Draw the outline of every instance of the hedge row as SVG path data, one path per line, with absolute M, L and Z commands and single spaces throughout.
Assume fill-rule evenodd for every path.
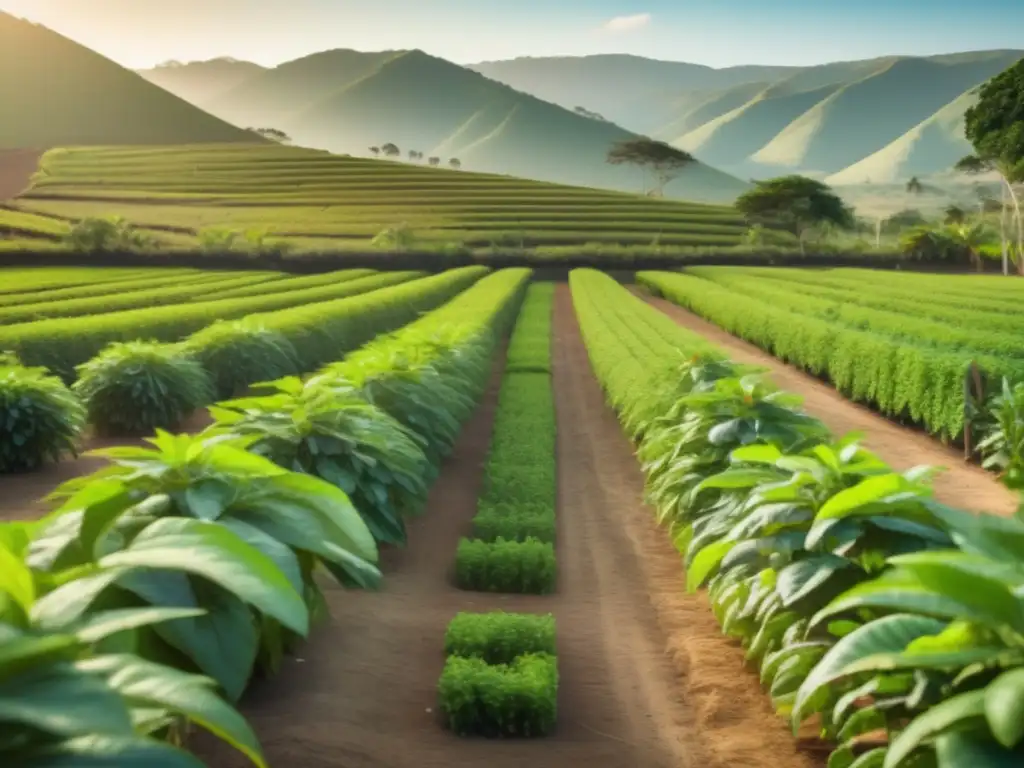
M 793 312 L 779 303 L 742 294 L 691 275 L 654 272 L 637 274 L 638 282 L 739 337 L 753 343 L 781 359 L 830 380 L 837 389 L 852 400 L 869 404 L 887 415 L 921 424 L 933 434 L 955 439 L 962 435 L 964 423 L 964 381 L 972 359 L 990 376 L 1017 379 L 1021 376 L 1021 365 L 1014 360 L 908 344 L 900 339 L 848 327 L 823 318 Z
M 47 318 L 77 317 L 142 308 L 154 307 L 174 304 L 178 305 L 200 298 L 208 300 L 211 294 L 220 301 L 220 290 L 265 285 L 283 277 L 283 273 L 218 274 L 211 279 L 177 281 L 173 284 L 137 290 L 121 290 L 94 297 L 71 299 L 49 300 L 13 306 L 0 306 L 0 324 L 24 323 Z
M 816 282 L 813 274 L 749 274 L 729 269 L 694 269 L 686 272 L 744 293 L 789 294 L 782 298 L 788 308 L 807 314 L 822 315 L 856 328 L 871 328 L 892 335 L 917 335 L 921 342 L 939 346 L 964 347 L 1002 354 L 1008 349 L 1007 338 L 1020 339 L 1024 334 L 1024 318 L 1019 313 L 1020 300 L 999 301 L 977 297 L 965 298 L 939 294 L 923 288 L 890 290 L 883 286 L 865 284 L 854 287 L 838 287 Z
M 260 285 L 241 287 L 218 292 L 218 298 L 223 299 L 243 298 L 249 296 L 257 296 L 329 285 L 344 279 L 349 280 L 366 277 L 374 274 L 375 270 L 367 269 L 351 269 L 303 276 L 282 275 L 282 279 Z
M 483 614 L 460 613 L 450 622 L 445 639 L 446 663 L 438 684 L 439 707 L 447 727 L 460 736 L 509 737 L 538 737 L 548 735 L 554 728 L 557 716 L 558 669 L 555 642 L 555 621 L 552 615 L 541 616 L 496 612 Z
M 0 327 L 0 349 L 14 350 L 26 365 L 46 367 L 67 381 L 75 380 L 75 367 L 98 354 L 109 343 L 121 341 L 151 340 L 170 342 L 177 341 L 221 319 L 237 318 L 255 313 L 340 299 L 408 281 L 422 275 L 414 272 L 378 274 L 325 286 L 258 297 L 208 301 L 121 311 L 74 318 L 55 318 Z
M 135 291 L 187 284 L 200 285 L 210 280 L 222 279 L 225 273 L 186 268 L 176 269 L 158 269 L 148 270 L 141 268 L 119 274 L 122 270 L 99 268 L 90 271 L 95 275 L 91 280 L 75 279 L 74 274 L 85 270 L 67 271 L 66 282 L 57 280 L 56 274 L 66 274 L 63 270 L 44 269 L 39 271 L 54 273 L 53 282 L 29 282 L 22 291 L 13 286 L 9 292 L 0 293 L 0 306 L 4 308 L 49 301 L 75 300 L 115 294 L 121 291 Z M 14 286 L 20 285 L 15 275 L 12 281 Z
M 473 520 L 473 538 L 461 539 L 456 553 L 455 580 L 461 589 L 491 592 L 544 594 L 554 591 L 557 576 L 554 551 L 556 491 L 555 418 L 550 368 L 553 285 L 536 283 L 529 288 L 509 344 L 509 362 L 504 373 L 477 513 Z
M 969 515 L 930 500 L 930 471 L 921 467 L 899 475 L 849 436 L 836 440 L 820 422 L 799 411 L 799 399 L 776 390 L 763 374 L 753 375 L 723 358 L 703 340 L 680 327 L 674 339 L 650 333 L 650 320 L 658 312 L 600 273 L 581 269 L 570 276 L 573 300 L 591 362 L 626 431 L 635 438 L 646 479 L 646 496 L 682 556 L 690 591 L 706 585 L 712 607 L 726 634 L 743 644 L 779 714 L 791 720 L 795 732 L 812 717 L 833 749 L 828 765 L 840 768 L 994 768 L 1024 763 L 1024 730 L 1020 729 L 1019 702 L 1024 701 L 1024 645 L 1020 640 L 1019 564 L 1024 555 L 1024 521 Z

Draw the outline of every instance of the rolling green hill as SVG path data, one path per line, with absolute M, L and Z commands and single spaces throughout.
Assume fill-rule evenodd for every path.
M 446 162 L 457 157 L 468 170 L 504 174 L 552 182 L 640 192 L 645 180 L 639 170 L 608 165 L 605 156 L 613 143 L 635 135 L 610 122 L 586 117 L 501 84 L 476 72 L 420 51 L 365 53 L 341 50 L 316 54 L 257 74 L 218 99 L 212 111 L 240 125 L 280 128 L 289 134 L 296 144 L 356 155 L 368 155 L 368 148 L 394 142 L 405 154 L 411 149 Z M 669 197 L 712 202 L 731 202 L 748 184 L 703 164 L 694 164 L 665 189 Z
M 206 61 L 197 61 L 185 63 L 169 62 L 149 69 L 137 70 L 137 73 L 147 80 L 191 103 L 206 109 L 231 90 L 261 73 L 267 69 L 255 63 L 228 58 L 219 58 Z
M 767 166 L 835 173 L 861 160 L 879 150 L 940 110 L 965 91 L 997 74 L 1010 64 L 1009 58 L 987 58 L 954 63 L 912 58 L 896 60 L 882 70 L 855 82 L 846 84 L 817 103 L 783 129 L 767 144 L 752 156 L 752 160 Z
M 606 54 L 578 57 L 525 57 L 502 61 L 481 62 L 468 67 L 492 79 L 569 109 L 579 106 L 595 111 L 630 130 L 651 134 L 678 117 L 677 104 L 680 97 L 694 91 L 726 89 L 744 83 L 774 81 L 799 69 L 795 67 L 771 66 L 741 66 L 718 69 L 686 62 L 654 60 L 632 55 Z
M 839 185 L 869 183 L 891 183 L 914 176 L 924 176 L 934 173 L 938 169 L 949 169 L 960 159 L 974 150 L 964 135 L 964 117 L 966 110 L 976 102 L 977 96 L 972 91 L 963 94 L 883 148 L 826 179 L 827 183 Z
M 293 126 L 295 114 L 324 99 L 328 98 L 375 71 L 384 63 L 402 53 L 397 51 L 370 53 L 344 49 L 318 53 L 285 63 L 250 77 L 216 99 L 209 107 L 213 113 L 238 125 L 269 127 L 288 130 Z
M 254 136 L 205 112 L 96 53 L 48 29 L 0 12 L 0 147 L 50 147 L 60 145 L 207 143 L 253 141 Z
M 287 240 L 294 249 L 318 251 L 369 250 L 372 238 L 386 228 L 406 226 L 419 244 L 433 248 L 455 245 L 479 249 L 497 242 L 516 247 L 601 245 L 648 246 L 656 239 L 663 245 L 738 245 L 747 227 L 742 217 L 732 208 L 652 199 L 635 195 L 430 167 L 422 164 L 336 156 L 320 151 L 274 145 L 205 146 L 152 148 L 85 148 L 47 152 L 34 185 L 12 203 L 14 209 L 0 212 L 0 232 L 5 224 L 23 236 L 55 237 L 66 230 L 66 222 L 92 216 L 121 215 L 169 246 L 195 247 L 204 229 L 267 230 L 271 238 Z

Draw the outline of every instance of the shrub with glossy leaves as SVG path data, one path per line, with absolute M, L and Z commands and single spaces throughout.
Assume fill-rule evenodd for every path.
M 209 372 L 217 398 L 229 398 L 239 394 L 252 384 L 276 379 L 299 373 L 296 351 L 290 341 L 282 334 L 268 329 L 261 324 L 246 320 L 218 322 L 190 336 L 182 346 Z
M 193 412 L 213 400 L 213 389 L 209 375 L 200 363 L 179 346 L 143 342 L 113 343 L 96 357 L 78 367 L 79 377 L 73 388 L 86 402 L 90 423 L 102 434 L 121 435 L 135 435 L 144 434 L 158 428 L 173 428 L 179 425 Z
M 30 368 L 3 363 L 0 367 L 0 472 L 11 472 L 37 469 L 48 460 L 57 462 L 64 453 L 75 453 L 76 442 L 85 423 L 85 410 L 79 400 L 59 378 L 49 375 L 43 368 Z

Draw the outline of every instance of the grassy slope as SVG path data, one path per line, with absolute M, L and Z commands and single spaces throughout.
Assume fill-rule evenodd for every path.
M 671 119 L 650 134 L 659 139 L 670 142 L 731 111 L 741 107 L 771 85 L 762 81 L 755 82 L 739 84 L 728 88 L 693 92 L 676 100 Z
M 177 238 L 187 238 L 207 226 L 269 227 L 274 235 L 294 239 L 299 248 L 366 248 L 370 238 L 384 228 L 406 222 L 423 240 L 485 246 L 505 234 L 521 238 L 528 246 L 598 242 L 647 245 L 658 235 L 664 244 L 736 244 L 745 228 L 740 217 L 730 208 L 660 200 L 599 190 L 556 185 L 506 177 L 429 168 L 419 164 L 340 157 L 310 150 L 273 146 L 243 146 L 228 148 L 208 147 L 141 149 L 122 148 L 57 150 L 44 155 L 41 173 L 32 189 L 15 201 L 23 210 L 70 218 L 117 213 L 146 228 L 177 228 Z
M 219 58 L 206 61 L 197 61 L 184 64 L 168 64 L 137 71 L 143 78 L 191 103 L 206 109 L 234 88 L 266 71 L 264 67 L 254 63 L 226 58 Z
M 941 168 L 951 168 L 962 157 L 972 152 L 972 148 L 964 135 L 964 117 L 966 110 L 977 101 L 976 94 L 966 92 L 883 148 L 826 179 L 829 184 L 890 183 L 914 176 L 923 176 Z
M 58 145 L 117 144 L 158 144 L 251 141 L 253 137 L 151 84 L 138 75 L 48 29 L 0 12 L 0 103 L 3 111 L 0 120 L 0 147 L 48 147 Z
M 604 161 L 611 144 L 633 135 L 611 123 L 590 119 L 495 82 L 477 73 L 416 50 L 389 59 L 374 72 L 291 117 L 283 126 L 298 142 L 339 152 L 364 153 L 367 146 L 393 141 L 404 150 L 413 149 L 445 158 L 458 157 L 466 168 L 549 181 L 633 191 L 641 185 L 640 173 L 634 169 L 610 166 Z M 747 187 L 746 183 L 699 163 L 687 170 L 665 190 L 670 197 L 719 202 L 730 201 Z
M 939 110 L 965 91 L 984 82 L 1010 65 L 1018 56 L 1008 53 L 1006 56 L 946 63 L 919 59 L 900 59 L 879 72 L 844 86 L 815 105 L 788 126 L 752 157 L 762 164 L 829 172 L 837 172 L 877 151 Z

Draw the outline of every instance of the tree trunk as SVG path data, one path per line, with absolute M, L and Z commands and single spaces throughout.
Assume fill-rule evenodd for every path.
M 876 233 L 875 244 L 876 250 L 880 250 L 880 244 L 882 224 L 882 220 L 880 217 L 876 219 L 875 235 Z
M 1008 246 L 1006 230 L 1007 196 L 1006 192 L 1009 182 L 1000 174 L 1000 178 L 1003 183 L 1001 186 L 1000 233 L 1003 275 L 1009 275 L 1009 261 Z M 1020 268 L 1018 265 L 1018 272 Z
M 1018 197 L 1010 181 L 1006 178 L 1005 183 L 1013 204 L 1017 231 L 1017 252 L 1018 272 L 1024 271 L 1024 220 L 1022 220 L 1020 199 Z

